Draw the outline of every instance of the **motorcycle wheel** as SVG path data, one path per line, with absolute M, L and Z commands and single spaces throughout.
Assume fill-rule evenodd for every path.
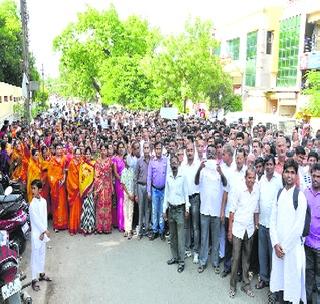
M 20 292 L 17 292 L 17 293 L 11 296 L 10 298 L 6 299 L 5 304 L 22 304 L 21 299 Z
M 26 248 L 26 241 L 22 232 L 23 231 L 15 231 L 13 235 L 12 240 L 18 245 L 19 249 L 19 256 L 21 256 L 24 252 Z

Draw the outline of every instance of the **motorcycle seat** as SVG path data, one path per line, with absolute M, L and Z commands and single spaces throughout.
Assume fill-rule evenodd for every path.
M 23 196 L 20 194 L 11 194 L 7 196 L 3 195 L 0 195 L 0 204 L 5 204 L 15 202 L 19 202 L 23 200 Z

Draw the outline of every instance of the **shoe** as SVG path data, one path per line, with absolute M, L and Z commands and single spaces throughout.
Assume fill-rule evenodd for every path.
M 179 264 L 178 269 L 177 267 L 177 272 L 180 273 L 182 273 L 184 270 L 185 265 L 183 264 Z
M 207 266 L 201 265 L 198 267 L 198 273 L 200 273 L 204 272 L 204 271 L 206 267 Z
M 186 250 L 185 253 L 185 258 L 188 258 L 192 256 L 192 252 L 190 250 Z
M 219 266 L 215 266 L 213 267 L 214 269 L 215 274 L 220 274 L 220 267 Z
M 166 264 L 170 265 L 177 264 L 178 263 L 176 259 L 172 258 L 166 262 L 168 263 Z
M 165 239 L 165 234 L 163 233 L 160 234 L 160 238 L 163 242 Z
M 128 235 L 128 236 L 127 240 L 131 240 L 133 235 L 131 231 Z
M 225 278 L 231 271 L 225 271 L 225 270 L 221 273 L 220 277 L 221 275 L 221 278 Z
M 142 234 L 139 234 L 137 238 L 139 239 L 137 240 L 141 240 L 143 236 Z
M 255 286 L 256 289 L 262 289 L 269 286 L 269 282 L 266 282 L 262 280 L 260 280 Z
M 198 253 L 194 253 L 193 263 L 196 264 L 200 263 L 199 262 L 199 254 Z
M 158 238 L 159 234 L 158 236 L 158 233 L 152 233 L 149 239 L 151 241 L 156 240 L 154 239 Z

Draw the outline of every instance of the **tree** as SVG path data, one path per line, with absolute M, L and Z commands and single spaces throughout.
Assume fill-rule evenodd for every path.
M 17 7 L 14 1 L 10 0 L 5 0 L 0 3 L 0 81 L 12 84 L 17 86 L 21 86 L 22 80 L 22 34 L 21 23 L 17 13 Z
M 62 91 L 65 96 L 74 96 L 86 100 L 94 99 L 99 94 L 105 104 L 116 103 L 127 105 L 135 102 L 142 107 L 144 103 L 143 95 L 147 96 L 145 90 L 150 84 L 144 75 L 140 67 L 140 61 L 147 53 L 152 52 L 159 36 L 156 31 L 150 29 L 147 22 L 135 16 L 131 16 L 125 21 L 120 20 L 115 8 L 111 6 L 109 10 L 101 12 L 89 7 L 87 11 L 78 15 L 78 23 L 70 24 L 54 42 L 54 48 L 62 54 L 60 65 L 61 82 L 67 84 Z
M 21 87 L 22 81 L 22 65 L 23 61 L 22 48 L 22 26 L 16 3 L 14 0 L 5 0 L 0 3 L 0 81 Z M 39 80 L 39 74 L 35 67 L 35 59 L 30 53 L 30 75 L 31 80 Z
M 310 114 L 315 117 L 320 117 L 320 72 L 318 71 L 309 71 L 307 75 L 307 82 L 308 86 L 307 88 L 303 90 L 303 93 L 310 96 L 310 100 L 306 108 L 306 113 L 307 111 L 309 115 Z
M 187 97 L 195 101 L 206 101 L 213 107 L 221 106 L 229 110 L 234 99 L 231 80 L 224 72 L 219 59 L 214 53 L 218 45 L 212 35 L 212 24 L 198 19 L 187 21 L 184 33 L 176 36 L 162 37 L 157 29 L 150 28 L 147 22 L 136 16 L 130 16 L 125 21 L 120 20 L 115 8 L 112 6 L 106 11 L 101 12 L 89 7 L 86 12 L 79 14 L 77 22 L 70 24 L 54 41 L 54 49 L 61 53 L 60 70 L 61 77 L 59 89 L 62 95 L 68 97 L 74 96 L 84 100 L 91 100 L 99 96 L 105 104 L 117 103 L 134 109 L 159 108 L 166 99 L 181 109 L 184 101 Z M 215 97 L 221 96 L 221 100 Z

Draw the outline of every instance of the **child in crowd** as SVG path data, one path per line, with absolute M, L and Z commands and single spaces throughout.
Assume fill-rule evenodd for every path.
M 45 258 L 46 244 L 49 240 L 49 233 L 47 225 L 47 202 L 40 194 L 42 187 L 42 182 L 37 179 L 32 181 L 31 185 L 31 189 L 33 197 L 31 201 L 29 209 L 31 226 L 31 258 L 32 280 L 32 289 L 35 291 L 39 291 L 41 287 L 37 284 L 38 280 L 40 281 L 53 281 L 47 276 L 46 276 L 44 271 L 45 265 Z

